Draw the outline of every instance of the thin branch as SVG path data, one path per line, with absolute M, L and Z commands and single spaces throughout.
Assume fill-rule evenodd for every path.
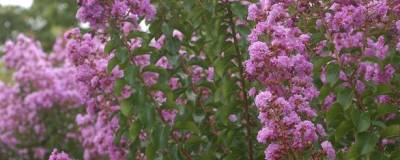
M 244 124 L 246 128 L 247 132 L 248 153 L 249 160 L 253 160 L 253 146 L 251 128 L 251 118 L 249 112 L 249 101 L 247 96 L 246 85 L 246 81 L 245 76 L 242 56 L 243 56 L 240 50 L 238 43 L 238 39 L 236 38 L 236 34 L 237 34 L 233 17 L 233 13 L 232 12 L 231 7 L 228 2 L 227 7 L 228 14 L 229 20 L 229 24 L 232 32 L 232 36 L 236 53 L 236 57 L 238 61 L 239 70 L 240 74 L 241 91 L 243 95 L 244 99 L 244 114 L 246 123 Z

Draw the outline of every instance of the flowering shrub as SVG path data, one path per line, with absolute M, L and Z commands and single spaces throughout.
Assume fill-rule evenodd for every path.
M 257 140 L 262 143 L 269 143 L 265 153 L 266 159 L 284 159 L 292 157 L 297 158 L 297 152 L 301 152 L 313 146 L 320 136 L 326 136 L 324 129 L 320 124 L 316 125 L 308 120 L 317 116 L 316 112 L 310 105 L 311 100 L 317 97 L 319 93 L 312 82 L 312 70 L 313 65 L 309 60 L 309 54 L 305 48 L 311 36 L 302 33 L 300 29 L 294 25 L 287 8 L 292 3 L 277 3 L 264 1 L 259 4 L 252 4 L 249 8 L 249 14 L 248 19 L 258 22 L 249 36 L 250 45 L 249 50 L 250 59 L 245 62 L 247 72 L 250 78 L 258 81 L 267 88 L 265 91 L 261 91 L 255 98 L 255 104 L 260 111 L 259 118 L 264 127 L 258 133 Z M 270 36 L 266 42 L 260 41 L 260 36 Z M 312 153 L 312 157 L 321 157 L 320 153 Z M 329 159 L 335 159 L 334 155 Z
M 375 0 L 371 1 L 345 0 L 326 1 L 262 0 L 257 2 L 229 0 L 206 0 L 202 1 L 184 0 L 171 1 L 155 0 L 78 0 L 77 20 L 91 24 L 89 33 L 76 28 L 68 31 L 51 54 L 45 54 L 30 38 L 20 37 L 15 44 L 7 44 L 3 61 L 8 69 L 15 70 L 14 77 L 15 84 L 0 84 L 2 100 L 0 113 L 5 115 L 0 130 L 2 143 L 19 156 L 29 157 L 31 153 L 50 154 L 49 149 L 56 148 L 65 152 L 52 151 L 49 159 L 136 159 L 140 160 L 151 159 L 290 159 L 400 159 L 399 144 L 400 128 L 398 100 L 399 77 L 397 73 L 400 47 L 400 21 L 396 18 L 399 13 L 400 1 Z M 46 126 L 42 121 L 43 117 L 39 113 L 43 110 L 57 110 L 76 122 L 64 121 L 69 126 L 64 135 L 74 134 L 73 138 L 61 140 L 78 142 L 75 147 L 82 147 L 82 153 L 61 145 L 36 145 L 43 150 L 37 151 L 36 146 L 21 146 L 18 135 L 26 130 L 23 126 L 34 127 L 29 131 L 42 136 Z M 80 113 L 71 111 L 76 108 Z
M 82 98 L 72 75 L 75 73 L 75 68 L 66 58 L 66 50 L 63 49 L 63 42 L 60 38 L 54 46 L 54 53 L 50 54 L 45 53 L 41 48 L 39 43 L 23 35 L 19 35 L 15 42 L 9 41 L 5 44 L 5 53 L 1 59 L 7 69 L 12 72 L 12 77 L 13 81 L 9 83 L 0 82 L 0 95 L 1 99 L 0 108 L 0 151 L 1 157 L 9 157 L 17 155 L 19 157 L 29 159 L 43 159 L 50 152 L 52 147 L 65 149 L 68 148 L 72 152 L 79 153 L 78 135 L 74 121 L 77 112 L 79 112 Z
M 84 159 L 96 159 L 100 157 L 105 156 L 111 159 L 123 159 L 126 154 L 126 147 L 124 147 L 124 143 L 121 139 L 121 145 L 114 144 L 114 132 L 118 127 L 118 118 L 111 116 L 118 108 L 117 97 L 113 95 L 113 88 L 116 79 L 122 77 L 123 73 L 117 68 L 113 69 L 109 75 L 107 72 L 107 63 L 111 57 L 103 52 L 104 45 L 98 37 L 95 37 L 88 34 L 80 35 L 80 31 L 77 29 L 73 29 L 65 34 L 65 38 L 68 39 L 66 46 L 66 49 L 71 60 L 76 67 L 77 72 L 75 78 L 86 105 L 86 114 L 77 114 L 76 122 L 80 129 L 80 131 L 84 148 Z
M 340 159 L 358 159 L 368 157 L 374 159 L 397 158 L 399 144 L 397 139 L 399 131 L 398 110 L 396 99 L 398 79 L 395 74 L 398 67 L 397 59 L 398 27 L 399 22 L 396 16 L 399 12 L 398 6 L 400 5 L 399 1 L 371 1 L 355 2 L 340 1 L 333 3 L 323 4 L 323 16 L 316 18 L 315 29 L 320 31 L 312 34 L 316 35 L 314 48 L 315 54 L 315 63 L 318 67 L 315 73 L 315 77 L 320 76 L 319 84 L 321 93 L 319 98 L 322 109 L 327 110 L 325 116 L 329 127 L 333 129 L 332 138 L 340 152 Z
M 248 85 L 245 77 L 242 54 L 246 49 L 246 30 L 244 13 L 246 9 L 242 3 L 229 4 L 232 2 L 201 2 L 202 7 L 189 1 L 182 2 L 178 1 L 174 2 L 154 1 L 150 2 L 146 0 L 133 0 L 131 1 L 115 1 L 115 3 L 105 3 L 101 1 L 81 1 L 77 17 L 82 22 L 89 22 L 94 33 L 92 36 L 101 36 L 105 42 L 104 53 L 109 55 L 107 70 L 112 76 L 115 70 L 120 70 L 124 73 L 122 77 L 116 77 L 112 90 L 119 105 L 116 109 L 119 119 L 119 125 L 114 139 L 126 140 L 130 147 L 128 157 L 139 159 L 169 158 L 176 159 L 239 157 L 255 157 L 254 133 L 255 129 L 254 113 L 250 110 L 251 102 L 247 94 Z M 77 52 L 71 52 L 71 56 L 78 61 L 102 52 L 92 53 L 76 49 Z M 145 31 L 138 23 L 144 20 L 150 25 L 149 30 Z M 197 18 L 206 16 L 215 17 L 212 21 Z M 174 21 L 175 17 L 180 15 L 184 16 L 181 21 Z M 191 10 L 196 10 L 203 15 L 195 15 Z M 89 92 L 103 87 L 94 86 Z M 243 151 L 242 145 L 248 145 L 247 149 Z M 242 33 L 238 32 L 238 26 L 242 29 Z M 105 15 L 97 17 L 100 12 Z M 224 16 L 228 12 L 231 16 Z M 238 122 L 239 116 L 242 120 Z
M 266 86 L 266 90 L 258 94 L 255 102 L 260 111 L 259 118 L 265 127 L 259 132 L 258 141 L 270 143 L 266 151 L 266 157 L 282 157 L 291 153 L 276 149 L 283 146 L 283 150 L 287 148 L 295 149 L 294 158 L 297 152 L 304 152 L 301 144 L 308 141 L 315 142 L 317 133 L 324 137 L 325 133 L 319 125 L 315 126 L 308 121 L 301 122 L 292 129 L 289 124 L 299 122 L 298 114 L 293 114 L 292 108 L 297 109 L 310 118 L 317 115 L 314 109 L 309 108 L 311 103 L 322 111 L 318 117 L 324 118 L 329 130 L 328 135 L 335 145 L 327 141 L 321 143 L 322 149 L 329 159 L 335 159 L 334 146 L 339 153 L 338 159 L 357 159 L 368 157 L 373 159 L 394 158 L 398 156 L 396 150 L 398 143 L 396 139 L 399 129 L 397 114 L 396 103 L 392 97 L 395 93 L 397 81 L 395 74 L 397 37 L 397 20 L 394 15 L 398 14 L 398 1 L 346 1 L 295 3 L 291 1 L 280 2 L 267 0 L 249 6 L 248 19 L 257 22 L 249 37 L 250 45 L 249 50 L 250 58 L 246 63 L 246 70 L 250 75 L 251 79 L 257 80 Z M 291 134 L 294 139 L 284 138 L 280 134 Z M 283 128 L 293 130 L 288 132 L 275 131 Z M 298 129 L 304 127 L 303 134 L 298 135 Z M 312 151 L 311 157 L 322 156 Z M 315 85 L 319 88 L 320 94 L 316 91 Z M 311 79 L 312 65 L 314 78 Z M 278 145 L 274 145 L 273 141 L 279 141 Z M 279 119 L 280 124 L 273 121 Z

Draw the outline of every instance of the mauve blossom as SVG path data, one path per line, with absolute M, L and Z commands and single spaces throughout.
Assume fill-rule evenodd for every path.
M 258 42 L 253 43 L 250 45 L 248 51 L 249 49 L 249 54 L 251 57 L 252 58 L 257 59 L 255 58 L 260 58 L 268 55 L 269 53 L 270 55 L 270 51 L 268 47 L 265 43 L 257 41 Z
M 321 136 L 325 137 L 327 135 L 325 131 L 325 130 L 321 124 L 317 124 L 316 127 L 317 133 Z
M 248 37 L 250 44 L 248 49 L 249 53 L 249 58 L 244 62 L 245 70 L 250 78 L 259 81 L 265 89 L 254 98 L 254 102 L 259 110 L 259 114 L 258 118 L 263 125 L 257 136 L 257 140 L 262 143 L 270 143 L 265 152 L 265 158 L 269 160 L 279 159 L 286 156 L 288 152 L 286 148 L 294 148 L 298 151 L 302 151 L 318 140 L 317 129 L 311 121 L 307 121 L 318 114 L 311 106 L 309 102 L 319 95 L 319 92 L 313 83 L 312 73 L 313 69 L 313 65 L 310 61 L 307 46 L 311 38 L 310 34 L 304 33 L 298 28 L 290 17 L 287 6 L 292 5 L 292 1 L 280 1 L 262 0 L 258 3 L 249 5 L 248 10 L 248 19 L 256 22 L 255 26 L 251 31 Z M 341 48 L 360 45 L 360 34 L 353 35 L 345 35 L 333 37 L 335 40 L 346 43 L 341 44 Z M 307 4 L 303 4 L 300 6 L 303 10 L 307 10 Z M 322 43 L 320 51 L 325 47 Z M 319 124 L 318 130 L 322 129 Z M 337 26 L 341 27 L 346 28 L 346 26 Z M 285 137 L 294 137 L 289 139 Z
M 144 72 L 143 75 L 143 79 L 146 86 L 152 86 L 156 84 L 158 80 L 159 76 L 159 74 L 155 72 Z
M 253 97 L 255 97 L 257 93 L 257 91 L 255 87 L 251 87 L 253 88 L 250 88 L 248 92 L 248 96 Z
M 206 70 L 207 74 L 206 72 L 207 76 L 206 80 L 207 78 L 207 82 L 208 81 L 212 82 L 214 78 L 215 70 L 214 72 L 214 67 L 210 67 Z
M 156 102 L 160 104 L 161 104 L 165 103 L 167 99 L 166 100 L 165 94 L 161 91 L 156 91 L 156 92 L 152 94 L 153 98 L 155 101 Z
M 272 143 L 270 144 L 269 144 L 264 153 L 265 155 L 265 160 L 278 160 L 283 156 L 281 156 L 282 154 L 281 145 Z
M 88 22 L 91 28 L 97 30 L 103 30 L 109 27 L 109 18 L 120 19 L 120 21 L 118 22 L 131 21 L 137 22 L 139 18 L 135 17 L 142 17 L 147 19 L 145 20 L 151 20 L 155 15 L 155 6 L 151 5 L 149 0 L 131 0 L 127 1 L 115 0 L 110 3 L 104 3 L 100 0 L 82 0 L 78 9 L 76 16 L 81 22 Z M 134 7 L 136 9 L 130 9 Z
M 150 54 L 142 54 L 144 55 L 140 55 L 136 56 L 132 59 L 133 63 L 142 68 L 146 67 L 146 66 L 150 65 Z
M 383 146 L 392 145 L 390 144 L 394 144 L 397 142 L 393 139 L 389 139 L 385 138 L 381 140 L 381 145 Z
M 295 127 L 294 134 L 293 132 L 294 138 L 293 148 L 300 149 L 306 148 L 309 144 L 311 144 L 317 140 L 318 138 L 318 136 L 316 132 L 316 129 L 313 123 L 309 121 L 305 121 L 298 123 Z
M 54 149 L 49 158 L 49 160 L 72 160 L 69 156 L 69 155 L 64 152 L 58 152 L 57 149 Z
M 162 120 L 170 125 L 174 124 L 176 116 L 178 112 L 177 110 L 173 109 L 162 109 L 161 112 L 161 116 Z
M 228 117 L 229 121 L 234 122 L 236 122 L 238 119 L 236 115 L 234 114 L 230 114 Z
M 400 20 L 396 21 L 395 25 L 398 32 L 400 32 Z
M 199 82 L 201 79 L 203 75 L 202 76 L 204 69 L 202 67 L 195 65 L 194 65 L 192 69 L 192 82 L 195 83 Z
M 10 148 L 10 151 L 14 151 L 19 157 L 26 157 L 28 152 L 34 153 L 33 157 L 44 158 L 47 151 L 38 144 L 47 136 L 45 132 L 49 129 L 45 119 L 41 116 L 43 113 L 52 112 L 59 109 L 65 116 L 74 116 L 73 112 L 84 103 L 83 96 L 80 92 L 79 84 L 74 81 L 77 70 L 67 58 L 67 50 L 65 47 L 63 39 L 58 39 L 53 47 L 55 53 L 48 54 L 43 51 L 39 43 L 33 39 L 21 34 L 15 41 L 7 41 L 4 50 L 4 54 L 1 59 L 6 69 L 11 70 L 13 83 L 5 83 L 0 80 L 0 141 L 6 148 Z M 53 129 L 61 134 L 75 134 L 74 131 L 64 131 L 60 128 L 52 127 Z M 72 37 L 79 33 L 75 28 L 67 35 Z M 29 147 L 24 146 L 25 141 L 32 141 L 33 145 Z M 28 139 L 22 139 L 19 137 L 28 137 Z
M 271 93 L 267 91 L 262 91 L 264 92 L 260 92 L 255 98 L 255 102 L 256 106 L 260 108 L 264 108 L 267 107 L 269 101 L 270 102 L 272 99 L 272 95 Z
M 172 77 L 171 79 L 170 77 L 169 83 L 169 87 L 173 90 L 174 90 L 178 89 L 182 87 L 182 84 L 180 83 L 180 79 L 176 77 Z
M 173 37 L 174 37 L 180 40 L 181 41 L 182 41 L 184 37 L 183 33 L 176 29 L 174 29 L 173 32 Z
M 364 52 L 364 55 L 369 56 L 375 56 L 381 59 L 384 59 L 386 56 L 388 52 L 389 48 L 388 46 L 383 43 L 385 43 L 383 35 L 378 38 L 378 40 L 375 44 L 372 39 L 368 39 L 368 45 Z
M 124 99 L 129 98 L 132 94 L 132 88 L 130 86 L 126 85 L 125 85 L 122 90 L 121 93 L 121 97 Z
M 153 39 L 151 41 L 149 45 L 150 46 L 156 48 L 158 50 L 159 50 L 163 47 L 165 42 L 165 37 L 166 39 L 165 35 L 161 35 L 157 40 Z
M 323 150 L 326 154 L 329 159 L 330 160 L 335 160 L 336 158 L 336 154 L 334 149 L 332 145 L 329 141 L 325 141 L 321 143 L 321 145 L 323 149 Z
M 166 69 L 172 69 L 172 65 L 170 64 L 168 59 L 166 59 L 168 58 L 164 56 L 162 57 L 156 62 L 155 66 L 160 67 Z
M 328 94 L 328 97 L 327 95 L 323 103 L 323 107 L 327 110 L 330 109 L 330 108 L 335 101 L 336 99 L 335 95 L 333 93 L 329 93 L 331 94 Z
M 269 139 L 273 139 L 276 135 L 277 137 L 277 133 L 274 133 L 276 132 L 272 129 L 267 127 L 262 128 L 259 132 L 258 131 L 257 140 L 258 142 L 263 143 L 265 144 L 268 140 Z
M 84 155 L 84 159 L 87 160 L 100 156 L 105 156 L 112 160 L 117 160 L 124 159 L 127 154 L 127 149 L 122 145 L 126 142 L 122 138 L 120 142 L 121 146 L 114 143 L 114 134 L 119 125 L 117 117 L 110 117 L 113 113 L 119 110 L 118 99 L 113 92 L 116 79 L 123 77 L 124 73 L 120 70 L 118 66 L 113 69 L 109 75 L 107 69 L 108 62 L 114 55 L 111 53 L 110 55 L 104 54 L 104 43 L 99 38 L 88 34 L 81 35 L 76 35 L 67 39 L 67 42 L 75 42 L 73 46 L 67 46 L 69 56 L 73 61 L 73 63 L 77 69 L 77 74 L 75 74 L 75 80 L 79 85 L 80 92 L 84 97 L 84 101 L 86 105 L 86 113 L 78 115 L 76 119 L 79 129 Z M 149 59 L 147 56 L 133 58 L 135 63 L 136 62 L 138 66 L 144 67 Z M 121 94 L 122 98 L 127 98 L 132 94 L 129 87 L 125 86 L 124 87 Z M 76 50 L 75 48 L 82 48 L 88 45 L 91 49 L 80 49 Z M 82 54 L 83 51 L 85 56 L 77 56 Z
M 129 43 L 129 50 L 132 51 L 136 49 L 136 48 L 140 48 L 142 45 L 142 39 L 138 38 L 134 38 L 134 39 L 129 40 L 128 45 Z

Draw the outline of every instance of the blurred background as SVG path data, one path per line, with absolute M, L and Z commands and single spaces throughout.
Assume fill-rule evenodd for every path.
M 4 55 L 4 44 L 9 40 L 15 41 L 19 34 L 23 34 L 33 39 L 40 44 L 37 48 L 42 49 L 47 53 L 52 53 L 54 43 L 58 37 L 62 36 L 65 31 L 73 27 L 81 26 L 85 28 L 83 24 L 79 24 L 75 17 L 77 9 L 76 0 L 0 0 L 0 59 Z M 82 112 L 85 108 L 67 108 L 70 106 L 59 106 L 55 105 L 48 109 L 39 109 L 35 110 L 35 115 L 46 128 L 44 132 L 40 134 L 33 134 L 29 135 L 15 131 L 11 132 L 19 141 L 15 148 L 9 148 L 13 145 L 6 145 L 0 141 L 0 160 L 23 160 L 46 159 L 54 148 L 67 151 L 73 156 L 82 158 L 83 150 L 77 140 L 68 138 L 68 134 L 76 131 L 73 125 L 77 114 Z M 17 81 L 12 77 L 20 71 L 11 69 L 5 67 L 4 61 L 0 60 L 0 93 L 0 97 L 7 94 L 7 90 L 1 90 L 5 88 L 4 84 L 12 87 Z M 8 110 L 14 111 L 18 109 L 13 104 L 0 103 L 0 116 L 9 115 Z M 33 125 L 25 125 L 24 119 L 14 118 L 17 120 L 11 120 L 23 127 L 30 129 Z M 28 93 L 20 94 L 23 102 L 28 94 L 40 93 L 40 90 L 33 90 Z M 0 137 L 6 135 L 9 130 L 4 130 L 7 132 L 1 132 L 0 126 Z M 55 76 L 49 73 L 48 75 L 44 75 L 41 79 L 46 80 L 46 76 Z M 6 122 L 3 117 L 0 123 Z M 28 48 L 27 53 L 33 51 Z M 36 137 L 41 134 L 42 138 Z M 32 124 L 38 124 L 36 121 Z M 30 134 L 35 132 L 26 132 Z
M 0 0 L 0 57 L 2 54 L 2 49 L 5 42 L 9 39 L 14 40 L 18 34 L 22 33 L 37 40 L 41 43 L 43 49 L 48 53 L 52 49 L 55 39 L 63 34 L 67 30 L 72 27 L 76 27 L 78 25 L 85 27 L 83 24 L 79 24 L 75 18 L 77 7 L 76 0 Z M 7 82 L 9 82 L 11 78 L 10 73 L 8 73 L 0 61 L 0 80 Z
M 43 47 L 46 51 L 50 51 L 56 37 L 60 36 L 64 31 L 71 27 L 78 25 L 75 18 L 75 14 L 77 9 L 76 0 L 0 0 L 0 43 L 2 46 L 7 39 L 14 39 L 19 33 L 23 33 L 41 42 Z

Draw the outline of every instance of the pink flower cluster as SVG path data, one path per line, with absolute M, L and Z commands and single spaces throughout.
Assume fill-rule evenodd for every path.
M 385 38 L 384 34 L 375 31 L 382 30 L 392 34 L 396 42 L 398 41 L 400 31 L 398 17 L 390 18 L 390 14 L 397 15 L 399 12 L 400 1 L 394 1 L 388 2 L 385 0 L 375 1 L 368 1 L 349 3 L 346 1 L 335 1 L 334 3 L 326 4 L 326 12 L 322 18 L 317 21 L 317 27 L 327 30 L 325 39 L 321 41 L 317 47 L 317 53 L 321 56 L 330 56 L 337 60 L 330 62 L 341 66 L 340 77 L 344 87 L 352 88 L 355 87 L 359 96 L 366 90 L 366 83 L 371 82 L 376 85 L 382 85 L 389 84 L 394 75 L 396 70 L 392 64 L 381 63 L 389 56 L 390 52 L 389 48 L 395 48 L 395 46 L 390 46 L 392 39 Z M 331 93 L 324 102 L 330 106 L 331 102 L 336 97 Z M 330 51 L 323 50 L 327 44 L 333 44 L 334 49 Z M 325 83 L 327 83 L 324 72 L 320 79 Z M 366 58 L 375 58 L 375 61 L 371 61 Z M 356 68 L 353 70 L 348 70 L 352 68 Z
M 70 159 L 69 155 L 64 152 L 58 152 L 57 149 L 54 149 L 49 158 L 49 160 L 71 160 L 71 157 Z
M 119 110 L 118 99 L 115 95 L 113 90 L 116 79 L 123 77 L 123 72 L 117 67 L 113 69 L 111 73 L 107 73 L 107 64 L 114 54 L 108 55 L 104 52 L 104 44 L 101 39 L 101 38 L 86 34 L 81 35 L 79 29 L 73 29 L 64 34 L 66 38 L 68 55 L 78 70 L 74 76 L 79 86 L 80 92 L 83 96 L 87 113 L 83 115 L 79 114 L 76 118 L 76 122 L 80 128 L 80 133 L 82 137 L 81 141 L 84 148 L 84 159 L 88 160 L 106 156 L 110 159 L 115 160 L 124 159 L 127 154 L 126 141 L 122 140 L 120 145 L 116 145 L 114 142 L 115 136 L 114 136 L 119 126 L 118 117 L 114 117 L 112 114 Z M 128 93 L 128 96 L 123 93 L 124 97 L 129 97 L 130 91 L 123 91 Z
M 313 144 L 318 141 L 319 136 L 326 136 L 322 126 L 316 125 L 309 120 L 316 116 L 316 112 L 310 105 L 310 101 L 320 94 L 313 83 L 312 74 L 313 65 L 309 60 L 307 46 L 310 36 L 301 32 L 296 26 L 289 14 L 287 9 L 292 1 L 261 0 L 259 3 L 250 5 L 248 19 L 258 22 L 251 32 L 248 38 L 250 42 L 249 51 L 250 58 L 245 63 L 245 68 L 249 76 L 249 80 L 256 80 L 265 86 L 265 90 L 259 93 L 255 98 L 255 104 L 259 110 L 259 119 L 264 127 L 258 133 L 257 140 L 261 143 L 268 144 L 265 154 L 265 159 L 271 160 L 292 157 L 291 153 L 300 152 L 313 147 Z
M 66 52 L 63 49 L 63 40 L 59 38 L 54 47 L 57 53 L 48 54 L 43 51 L 39 43 L 23 35 L 19 35 L 15 41 L 8 41 L 5 45 L 4 51 L 5 53 L 1 60 L 5 64 L 7 70 L 12 73 L 12 77 L 13 83 L 7 83 L 0 81 L 0 143 L 4 144 L 7 148 L 12 150 L 22 157 L 27 157 L 29 152 L 34 153 L 36 158 L 43 159 L 47 150 L 37 145 L 46 141 L 50 136 L 47 132 L 48 126 L 45 122 L 52 117 L 43 116 L 44 113 L 50 113 L 55 110 L 63 113 L 63 116 L 75 117 L 72 111 L 82 105 L 82 97 L 74 80 L 72 75 L 75 74 L 75 69 L 65 57 Z M 61 145 L 70 138 L 74 139 L 78 138 L 71 129 L 68 133 L 64 133 L 67 138 L 59 141 Z M 66 128 L 55 128 L 59 133 Z M 22 137 L 35 137 L 28 139 L 19 139 Z M 0 152 L 5 149 L 1 147 Z
M 149 0 L 113 0 L 109 1 L 97 0 L 78 0 L 79 9 L 78 9 L 76 17 L 82 22 L 88 22 L 93 29 L 100 29 L 102 30 L 110 26 L 110 22 L 114 22 L 124 33 L 128 33 L 133 30 L 138 28 L 138 20 L 143 17 L 148 20 L 152 19 L 155 15 L 155 7 L 151 5 Z

